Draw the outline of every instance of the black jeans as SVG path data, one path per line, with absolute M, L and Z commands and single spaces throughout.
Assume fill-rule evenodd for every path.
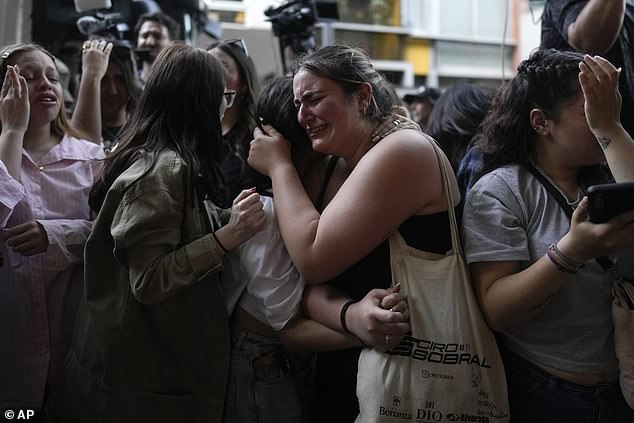
M 634 422 L 634 410 L 630 409 L 624 400 L 620 387 L 616 384 L 604 384 L 593 386 L 580 385 L 565 381 L 546 372 L 501 345 L 500 348 L 506 372 L 509 394 L 511 423 L 630 423 Z

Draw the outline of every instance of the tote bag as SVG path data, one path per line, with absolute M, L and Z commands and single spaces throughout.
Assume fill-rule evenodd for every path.
M 447 255 L 432 254 L 409 247 L 397 231 L 389 239 L 392 276 L 393 284 L 400 282 L 402 293 L 406 295 L 410 312 L 411 334 L 405 337 L 399 345 L 386 353 L 367 346 L 361 353 L 358 365 L 357 385 L 360 413 L 355 422 L 361 423 L 410 421 L 419 423 L 434 422 L 508 422 L 509 414 L 506 380 L 502 362 L 493 333 L 486 325 L 472 290 L 466 265 L 462 253 L 454 209 L 449 207 L 452 249 Z M 444 161 L 439 157 L 438 146 L 434 145 L 441 167 L 448 204 L 452 204 L 452 194 Z

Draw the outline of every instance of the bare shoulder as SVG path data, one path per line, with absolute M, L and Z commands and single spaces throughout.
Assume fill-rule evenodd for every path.
M 412 169 L 423 173 L 419 176 L 429 176 L 427 172 L 435 173 L 439 166 L 430 166 L 434 163 L 437 163 L 436 154 L 430 138 L 419 131 L 409 129 L 405 129 L 393 133 L 387 136 L 379 142 L 368 152 L 367 156 L 376 166 L 376 162 L 383 163 L 388 166 L 395 166 L 399 167 L 404 171 L 408 166 L 412 166 Z
M 366 154 L 368 161 L 362 164 L 375 173 L 375 177 L 389 179 L 409 193 L 417 193 L 422 200 L 422 206 L 417 214 L 426 214 L 446 210 L 447 206 L 446 198 L 443 187 L 443 180 L 441 170 L 442 163 L 447 171 L 448 180 L 452 187 L 454 205 L 459 203 L 460 197 L 458 186 L 455 175 L 445 154 L 439 148 L 437 156 L 434 146 L 434 140 L 420 131 L 406 129 L 392 133 L 378 143 Z

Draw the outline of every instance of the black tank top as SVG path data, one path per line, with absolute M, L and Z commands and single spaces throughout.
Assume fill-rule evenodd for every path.
M 359 410 L 356 392 L 357 365 L 361 348 L 350 349 L 317 353 L 315 396 L 313 409 L 311 414 L 314 422 L 354 422 Z M 355 300 L 360 300 L 373 288 L 388 288 L 391 284 L 391 275 L 389 251 L 389 241 L 386 240 L 356 264 L 328 283 L 351 296 Z M 397 229 L 408 245 L 417 249 L 434 253 L 443 254 L 451 249 L 451 237 L 448 211 L 437 213 L 410 217 Z M 389 133 L 405 128 L 410 128 L 409 119 L 391 116 L 386 119 L 381 128 L 383 132 L 376 138 L 377 142 Z M 457 214 L 460 207 L 455 208 Z M 456 217 L 460 222 L 460 216 Z

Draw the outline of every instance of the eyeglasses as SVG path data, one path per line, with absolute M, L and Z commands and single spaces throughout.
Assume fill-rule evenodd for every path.
M 226 102 L 226 107 L 228 108 L 232 107 L 233 104 L 236 96 L 236 91 L 234 90 L 225 90 L 223 94 L 224 98 Z
M 228 45 L 235 44 L 242 49 L 246 56 L 246 57 L 250 57 L 245 40 L 242 38 L 238 38 L 234 39 L 224 40 L 220 43 L 223 44 Z

